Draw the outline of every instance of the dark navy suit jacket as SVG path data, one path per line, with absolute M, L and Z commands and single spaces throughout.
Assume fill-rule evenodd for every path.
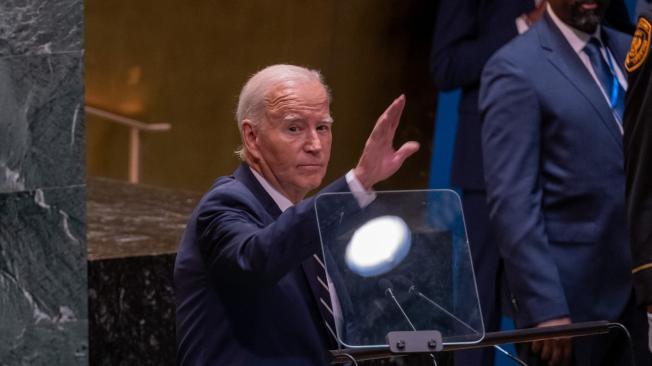
M 618 318 L 628 301 L 632 288 L 624 206 L 624 180 L 622 135 L 606 100 L 592 77 L 547 13 L 530 31 L 515 39 L 497 52 L 488 62 L 483 72 L 480 94 L 480 106 L 483 119 L 482 142 L 490 217 L 505 264 L 510 287 L 516 300 L 515 320 L 520 327 L 567 315 L 575 321 Z M 603 27 L 602 39 L 622 66 L 628 47 L 630 37 Z
M 181 365 L 325 365 L 329 359 L 327 349 L 337 347 L 332 337 L 328 334 L 313 291 L 315 284 L 314 253 L 321 252 L 313 199 L 307 199 L 281 213 L 279 208 L 255 178 L 247 166 L 242 164 L 232 176 L 219 178 L 210 190 L 201 200 L 191 217 L 178 249 L 174 273 L 176 303 L 177 345 L 177 363 Z M 349 191 L 345 178 L 341 178 L 321 191 Z

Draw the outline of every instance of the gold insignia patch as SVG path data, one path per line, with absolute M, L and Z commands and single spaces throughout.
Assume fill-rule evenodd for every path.
M 638 23 L 637 28 L 633 37 L 630 50 L 627 55 L 625 63 L 625 66 L 628 72 L 632 72 L 639 68 L 643 64 L 647 57 L 650 45 L 650 41 L 652 29 L 652 25 L 645 18 L 641 17 Z

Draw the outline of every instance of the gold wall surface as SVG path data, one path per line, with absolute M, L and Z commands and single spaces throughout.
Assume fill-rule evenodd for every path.
M 423 144 L 420 152 L 409 160 L 397 175 L 377 188 L 384 189 L 425 188 L 427 184 L 433 129 L 435 94 L 429 78 L 428 67 L 435 2 L 423 0 L 288 0 L 284 1 L 168 0 L 86 0 L 85 5 L 86 101 L 88 105 L 147 122 L 165 122 L 173 125 L 170 131 L 142 135 L 141 183 L 200 191 L 206 190 L 217 176 L 231 174 L 239 162 L 233 152 L 240 143 L 234 113 L 240 88 L 251 74 L 270 64 L 291 63 L 321 70 L 333 92 L 332 114 L 335 119 L 333 152 L 326 182 L 343 174 L 354 166 L 375 120 L 395 97 L 402 93 L 407 94 L 407 106 L 396 140 L 396 145 L 413 138 Z M 128 167 L 128 130 L 88 114 L 87 119 L 87 175 L 127 179 Z

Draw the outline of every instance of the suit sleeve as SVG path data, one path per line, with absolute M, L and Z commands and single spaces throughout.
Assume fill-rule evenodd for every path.
M 518 326 L 532 326 L 544 321 L 568 315 L 569 311 L 554 258 L 551 254 L 541 207 L 542 191 L 540 184 L 540 168 L 542 136 L 542 114 L 537 95 L 520 68 L 504 58 L 494 57 L 487 65 L 483 73 L 480 94 L 480 107 L 482 118 L 482 144 L 488 205 L 490 212 L 490 219 L 505 266 L 510 289 L 517 303 L 515 316 Z
M 627 210 L 631 249 L 632 253 L 634 282 L 638 303 L 645 305 L 652 305 L 652 224 L 652 173 L 649 168 L 652 164 L 652 56 L 648 55 L 640 67 L 629 73 L 629 85 L 626 96 L 624 116 L 624 150 L 627 198 Z M 648 21 L 652 23 L 652 10 L 643 14 Z
M 442 90 L 447 90 L 459 87 L 464 87 L 478 84 L 482 69 L 489 58 L 496 50 L 518 34 L 512 12 L 507 9 L 500 10 L 490 14 L 481 14 L 481 0 L 441 0 L 438 10 L 433 40 L 431 60 L 431 73 L 437 87 Z
M 202 206 L 197 219 L 197 231 L 200 250 L 210 272 L 222 282 L 251 286 L 271 286 L 277 283 L 280 278 L 298 266 L 305 260 L 320 250 L 319 234 L 314 209 L 314 197 L 304 200 L 282 213 L 275 222 L 265 226 L 256 215 L 251 203 L 236 194 L 218 194 Z M 348 191 L 348 186 L 342 177 L 320 192 Z

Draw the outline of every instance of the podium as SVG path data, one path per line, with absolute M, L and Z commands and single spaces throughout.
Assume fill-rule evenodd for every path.
M 360 203 L 365 201 L 364 194 L 357 196 L 351 193 L 329 193 L 318 196 L 315 201 L 315 208 L 330 291 L 339 350 L 332 350 L 336 363 L 386 358 L 410 354 L 435 354 L 455 350 L 490 347 L 506 343 L 520 343 L 562 337 L 580 337 L 626 331 L 621 325 L 604 321 L 577 323 L 565 326 L 497 332 L 485 334 L 460 198 L 453 190 L 377 191 L 373 200 L 362 207 Z

